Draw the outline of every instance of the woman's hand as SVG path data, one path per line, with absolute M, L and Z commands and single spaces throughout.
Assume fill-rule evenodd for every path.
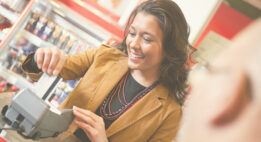
M 60 72 L 65 62 L 66 56 L 66 54 L 61 50 L 55 47 L 50 47 L 52 48 L 41 48 L 37 49 L 37 50 L 34 56 L 34 60 L 35 60 L 39 69 L 42 69 L 43 72 L 47 72 L 50 75 L 58 75 Z
M 105 125 L 102 117 L 101 117 L 90 111 L 76 107 L 74 105 L 73 111 L 75 118 L 74 122 L 83 130 L 92 142 L 108 142 L 107 135 L 106 137 Z

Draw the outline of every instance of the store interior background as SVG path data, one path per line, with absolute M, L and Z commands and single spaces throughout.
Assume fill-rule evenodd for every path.
M 124 34 L 124 28 L 131 11 L 140 3 L 144 0 L 51 0 L 37 4 L 41 0 L 0 0 L 1 5 L 0 8 L 0 41 L 0 93 L 11 92 L 16 92 L 21 89 L 29 87 L 33 87 L 34 83 L 21 71 L 20 67 L 28 52 L 36 50 L 38 48 L 52 46 L 58 46 L 69 54 L 79 52 L 93 48 L 97 48 L 101 43 L 110 44 L 121 41 Z M 173 0 L 180 6 L 183 11 L 191 29 L 190 42 L 199 51 L 193 57 L 199 64 L 204 65 L 208 64 L 219 52 L 226 48 L 230 41 L 238 32 L 249 24 L 254 20 L 261 16 L 261 7 L 255 7 L 256 3 L 261 3 L 260 0 L 181 0 Z M 53 93 L 55 94 L 53 100 L 51 101 L 54 106 L 58 106 L 63 101 L 76 85 L 77 81 L 61 82 L 57 88 Z M 49 37 L 50 32 L 54 33 Z M 17 9 L 17 4 L 21 5 Z M 37 18 L 38 22 L 35 21 Z
M 34 88 L 35 84 L 21 70 L 21 65 L 27 55 L 38 48 L 51 47 L 55 46 L 70 54 L 99 47 L 101 43 L 110 44 L 121 41 L 124 35 L 124 28 L 131 11 L 140 3 L 145 0 L 48 0 L 44 1 L 40 0 L 0 0 L 0 94 L 0 107 L 9 102 L 2 102 L 4 98 L 12 92 L 16 92 L 25 88 Z M 190 26 L 191 34 L 189 39 L 192 45 L 197 48 L 197 52 L 191 57 L 199 63 L 197 65 L 191 63 L 192 69 L 199 69 L 201 68 L 193 68 L 198 65 L 203 66 L 209 63 L 221 51 L 226 48 L 235 35 L 253 21 L 261 16 L 261 7 L 256 7 L 256 5 L 261 5 L 261 0 L 173 0 L 181 7 Z M 52 99 L 48 100 L 50 104 L 55 107 L 59 106 L 77 84 L 78 80 L 60 82 L 52 93 L 54 94 Z M 51 86 L 42 84 L 42 88 L 47 88 Z M 16 137 L 19 141 L 23 141 L 20 137 Z

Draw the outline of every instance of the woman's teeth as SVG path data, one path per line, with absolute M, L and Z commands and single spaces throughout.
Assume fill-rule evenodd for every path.
M 142 56 L 131 53 L 131 56 L 135 58 L 144 58 L 144 56 Z

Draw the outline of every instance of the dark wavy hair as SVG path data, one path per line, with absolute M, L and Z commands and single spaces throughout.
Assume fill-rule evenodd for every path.
M 186 84 L 187 78 L 189 64 L 188 66 L 188 57 L 189 49 L 193 48 L 189 43 L 188 39 L 189 35 L 189 27 L 183 14 L 181 10 L 177 4 L 171 0 L 147 0 L 136 7 L 130 16 L 126 26 L 124 34 L 124 38 L 121 44 L 121 47 L 124 52 L 127 53 L 126 47 L 127 49 L 126 41 L 127 35 L 128 37 L 129 28 L 137 14 L 141 12 L 155 16 L 161 29 L 163 32 L 163 60 L 161 64 L 160 72 L 160 76 L 159 81 L 172 92 L 176 96 L 174 96 L 182 106 L 186 93 L 187 83 Z

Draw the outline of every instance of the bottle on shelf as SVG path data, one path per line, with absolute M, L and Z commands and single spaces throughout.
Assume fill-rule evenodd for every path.
M 49 20 L 47 25 L 44 30 L 41 36 L 42 39 L 46 41 L 49 40 L 49 39 L 52 35 L 55 29 L 55 25 L 54 22 L 53 22 Z
M 57 44 L 62 34 L 62 27 L 61 27 L 58 25 L 56 25 L 55 29 L 52 35 L 49 39 L 49 43 L 50 42 L 55 45 Z
M 65 52 L 68 53 L 69 53 L 73 46 L 75 42 L 75 40 L 76 39 L 72 38 L 72 35 L 71 38 L 68 42 L 65 48 L 64 49 Z
M 63 41 L 64 43 L 68 34 L 67 33 L 64 29 L 62 29 L 60 38 L 59 39 L 55 45 L 59 48 L 62 49 L 61 46 L 62 48 Z
M 70 37 L 67 31 L 63 30 L 62 29 L 62 34 L 59 40 L 56 45 L 57 47 L 63 50 L 68 41 L 69 41 Z
M 40 17 L 39 21 L 38 21 L 34 30 L 33 31 L 34 34 L 40 37 L 41 37 L 42 34 L 44 30 L 47 25 L 47 23 L 48 21 L 46 17 Z
M 33 32 L 33 31 L 35 28 L 39 20 L 40 16 L 41 15 L 37 14 L 33 13 L 25 28 L 27 30 L 31 32 Z

